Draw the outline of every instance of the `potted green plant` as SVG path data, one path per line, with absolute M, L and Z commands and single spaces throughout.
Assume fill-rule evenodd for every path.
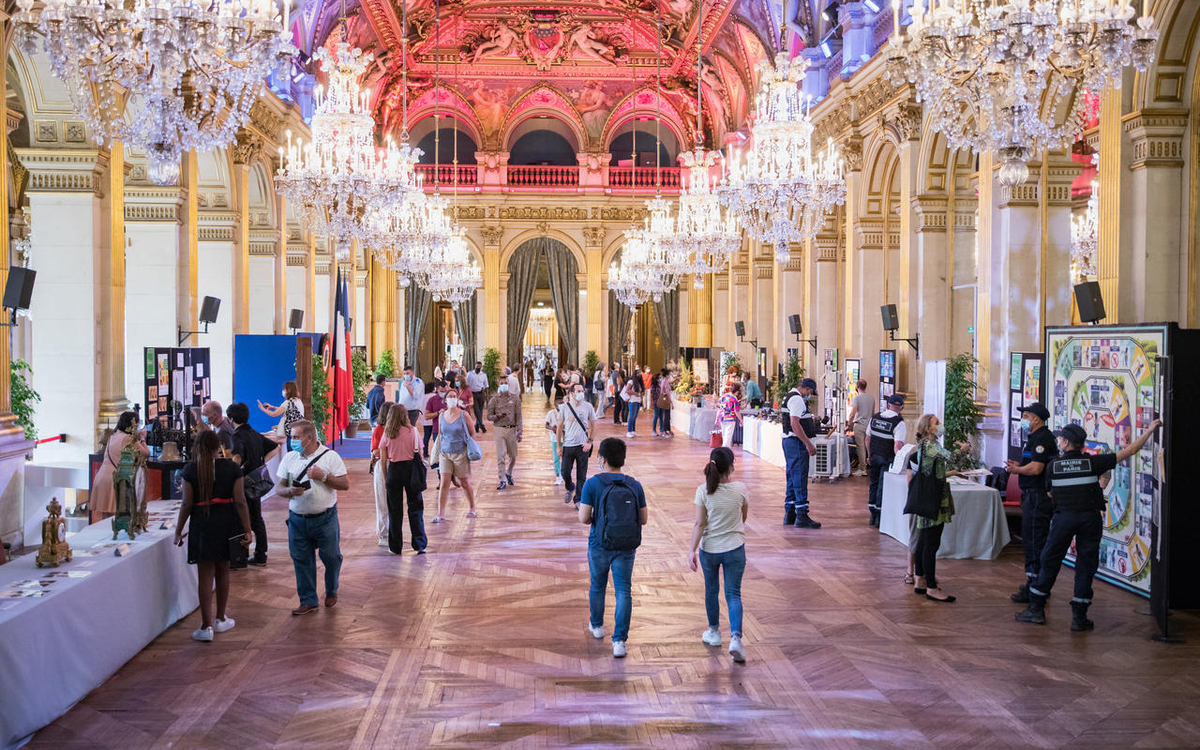
M 792 353 L 788 357 L 784 367 L 784 371 L 777 384 L 774 395 L 778 399 L 782 399 L 785 394 L 797 387 L 804 376 L 805 370 L 800 364 L 798 354 Z
M 351 354 L 353 395 L 350 412 L 351 417 L 345 432 L 347 438 L 355 438 L 365 414 L 366 396 L 366 386 L 372 380 L 365 350 L 356 347 Z
M 983 417 L 983 408 L 974 400 L 978 387 L 975 379 L 978 361 L 969 353 L 962 353 L 948 358 L 946 366 L 946 384 L 943 417 L 944 433 L 944 446 L 952 453 L 947 467 L 952 470 L 964 470 L 976 468 L 980 465 L 973 453 L 979 431 L 978 426 Z
M 313 357 L 312 361 L 311 416 L 312 421 L 317 431 L 319 440 L 323 443 L 328 442 L 327 428 L 331 414 L 330 387 L 321 357 Z
M 594 350 L 588 350 L 585 355 L 582 367 L 582 371 L 589 376 L 594 373 L 599 366 L 599 358 L 597 352 Z
M 10 381 L 11 409 L 16 418 L 16 424 L 23 428 L 26 440 L 32 441 L 37 439 L 37 430 L 34 423 L 35 405 L 41 401 L 41 397 L 32 387 L 28 379 L 32 372 L 30 364 L 22 359 L 17 359 L 10 362 Z
M 380 355 L 375 367 L 374 374 L 376 376 L 382 375 L 386 378 L 394 378 L 396 375 L 396 369 L 395 356 L 392 349 L 386 349 Z
M 487 376 L 489 385 L 489 391 L 495 389 L 499 383 L 500 375 L 499 363 L 500 361 L 500 354 L 499 350 L 493 347 L 488 347 L 484 352 L 482 371 Z

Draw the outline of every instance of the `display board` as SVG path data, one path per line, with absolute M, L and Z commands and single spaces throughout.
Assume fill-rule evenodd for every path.
M 1165 332 L 1162 328 L 1047 330 L 1046 349 L 1050 364 L 1047 391 L 1051 398 L 1051 428 L 1056 429 L 1072 423 L 1083 427 L 1087 434 L 1086 453 L 1112 453 L 1126 445 L 1161 413 L 1162 388 L 1158 360 L 1165 346 Z M 1150 589 L 1151 524 L 1159 499 L 1159 480 L 1155 457 L 1156 444 L 1153 437 L 1141 453 L 1114 469 L 1105 489 L 1104 535 L 1101 542 L 1099 577 L 1148 596 Z M 1067 561 L 1074 561 L 1073 547 Z
M 886 410 L 885 398 L 896 392 L 896 349 L 891 349 L 879 350 L 879 397 L 880 411 Z
M 210 352 L 206 347 L 185 348 L 173 347 L 145 347 L 144 352 L 144 394 L 146 409 L 144 417 L 147 423 L 158 419 L 165 427 L 182 426 L 171 423 L 172 419 L 178 420 L 181 409 L 200 406 L 211 397 Z
M 1020 429 L 1021 411 L 1026 406 L 1042 400 L 1042 379 L 1045 357 L 1042 353 L 1031 353 L 1013 352 L 1010 356 L 1010 370 L 1008 382 L 1008 399 L 1007 430 L 1009 435 L 1007 453 L 1009 460 L 1021 461 L 1022 447 L 1028 435 Z
M 295 365 L 297 335 L 236 335 L 234 342 L 233 394 L 234 401 L 247 404 L 250 410 L 250 424 L 256 431 L 266 432 L 274 428 L 281 418 L 272 418 L 257 407 L 259 401 L 273 405 L 279 404 L 282 399 L 282 386 L 284 382 L 297 380 Z
M 857 382 L 860 378 L 861 370 L 861 360 L 856 358 L 849 358 L 844 361 L 844 384 L 843 388 L 845 413 L 849 414 L 853 399 L 857 392 Z
M 708 384 L 710 379 L 709 362 L 708 358 L 697 358 L 692 361 L 693 382 L 697 384 Z

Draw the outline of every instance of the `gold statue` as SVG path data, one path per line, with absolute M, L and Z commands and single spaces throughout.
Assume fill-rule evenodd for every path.
M 62 508 L 56 498 L 52 498 L 47 507 L 49 515 L 42 523 L 42 544 L 36 556 L 36 567 L 47 566 L 56 567 L 62 562 L 72 560 L 72 552 L 66 540 L 66 523 L 61 514 Z

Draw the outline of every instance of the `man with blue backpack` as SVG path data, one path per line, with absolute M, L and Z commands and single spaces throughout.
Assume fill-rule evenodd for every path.
M 609 437 L 600 442 L 598 453 L 602 471 L 588 480 L 583 487 L 579 510 L 579 521 L 591 526 L 588 548 L 590 578 L 588 630 L 596 640 L 602 638 L 606 589 L 611 569 L 616 604 L 614 613 L 613 654 L 615 658 L 625 657 L 632 605 L 631 587 L 632 571 L 636 550 L 641 542 L 641 527 L 647 523 L 648 512 L 644 492 L 640 483 L 622 472 L 626 454 L 626 443 L 620 439 Z

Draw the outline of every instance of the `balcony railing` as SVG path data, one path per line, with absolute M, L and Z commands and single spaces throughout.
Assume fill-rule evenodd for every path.
M 508 179 L 507 184 L 511 187 L 545 187 L 554 188 L 579 186 L 579 166 L 529 165 L 508 165 L 507 170 Z
M 634 187 L 638 190 L 654 190 L 656 185 L 657 171 L 654 167 L 640 167 L 635 170 L 631 167 L 610 167 L 609 172 L 609 185 L 613 190 Z M 678 191 L 680 184 L 680 167 L 663 167 L 661 171 L 661 189 L 673 192 Z
M 477 185 L 478 169 L 476 165 L 450 165 L 418 164 L 415 171 L 423 177 L 424 184 L 428 189 L 436 184 L 442 186 L 452 186 L 456 183 L 455 176 L 457 172 L 457 185 L 462 186 L 473 186 Z

